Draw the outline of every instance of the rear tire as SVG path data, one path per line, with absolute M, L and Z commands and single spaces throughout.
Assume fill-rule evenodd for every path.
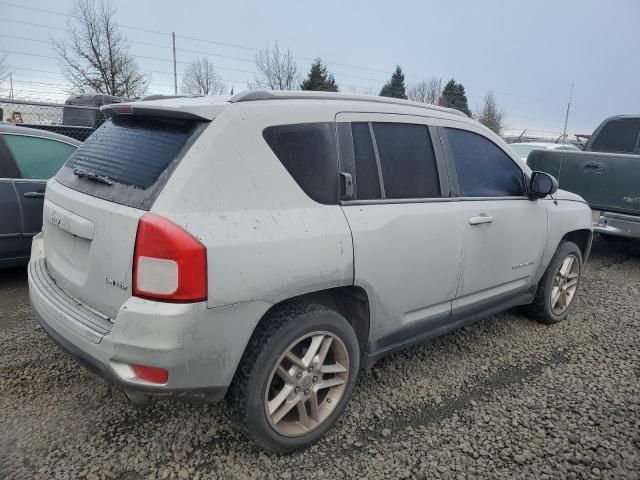
M 360 351 L 358 341 L 353 329 L 346 319 L 336 312 L 322 305 L 312 304 L 308 305 L 291 305 L 279 308 L 269 313 L 262 328 L 254 334 L 248 345 L 231 387 L 229 399 L 238 422 L 246 436 L 263 449 L 276 452 L 289 452 L 306 447 L 317 441 L 337 420 L 345 409 L 353 390 L 359 370 Z
M 581 251 L 577 245 L 568 241 L 562 241 L 558 248 L 539 283 L 533 302 L 525 308 L 527 315 L 536 321 L 546 324 L 555 324 L 565 319 L 575 304 L 583 267 Z

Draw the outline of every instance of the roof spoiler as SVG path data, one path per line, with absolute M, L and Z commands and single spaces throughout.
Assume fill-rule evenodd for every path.
M 107 119 L 115 116 L 126 115 L 145 116 L 196 121 L 210 121 L 211 119 L 186 110 L 167 108 L 163 108 L 157 105 L 141 104 L 138 102 L 126 103 L 111 104 L 100 107 L 101 111 Z

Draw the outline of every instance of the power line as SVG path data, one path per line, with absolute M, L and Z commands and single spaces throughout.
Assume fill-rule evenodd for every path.
M 49 44 L 50 46 L 50 42 L 48 41 L 19 36 L 4 34 L 0 33 L 0 37 L 10 38 L 28 41 L 42 43 Z
M 187 40 L 249 51 L 257 52 L 262 49 L 247 46 L 182 35 L 175 36 Z M 52 10 L 22 5 L 0 0 L 0 4 L 15 8 L 51 14 L 71 19 L 72 15 Z M 325 64 L 374 72 L 389 75 L 390 71 L 344 63 L 324 60 Z M 213 56 L 251 63 L 251 59 L 245 58 L 186 49 L 176 49 L 185 52 Z M 170 33 L 130 25 L 120 24 L 123 28 L 169 37 Z M 0 19 L 0 20 L 62 31 L 67 31 L 63 28 L 16 20 Z M 333 74 L 379 83 L 387 80 L 353 75 L 335 71 Z M 214 65 L 214 67 L 224 70 L 236 71 L 244 73 L 256 74 L 258 72 Z M 137 41 L 130 41 L 130 43 L 155 47 L 166 48 L 170 47 L 153 43 Z M 173 60 L 147 56 L 138 56 L 136 57 L 158 61 L 171 62 Z M 340 83 L 344 86 L 365 89 L 371 88 L 366 86 Z M 294 55 L 295 58 L 307 61 L 314 61 L 314 58 Z M 41 55 L 14 52 L 18 54 L 23 54 L 45 58 L 54 58 Z M 423 77 L 416 75 L 404 74 L 410 78 L 423 79 Z M 42 43 L 48 43 L 40 40 L 16 37 L 25 40 L 30 40 Z M 148 72 L 172 75 L 168 72 L 162 72 L 148 70 Z M 468 90 L 483 90 L 472 87 L 468 87 Z M 177 63 L 185 64 L 191 62 L 179 61 Z
M 261 49 L 236 44 L 221 42 L 189 36 L 177 35 L 175 36 L 183 39 L 250 51 L 260 51 Z M 69 18 L 73 16 L 58 11 L 22 5 L 0 0 L 0 4 L 15 8 L 41 12 Z M 329 61 L 325 60 L 324 63 L 343 67 L 369 71 L 389 75 L 390 71 L 344 63 Z M 169 33 L 128 25 L 118 24 L 124 28 L 170 37 Z M 385 80 L 362 77 L 336 72 L 333 73 L 352 78 L 357 78 L 369 81 L 380 82 L 384 82 Z M 314 58 L 302 56 L 293 55 L 295 58 L 307 61 L 314 61 Z M 59 30 L 65 30 L 65 29 L 36 24 L 30 25 Z M 416 75 L 405 74 L 406 77 L 423 80 L 423 77 Z M 158 45 L 145 42 L 129 41 L 132 43 L 145 44 L 151 46 L 160 46 Z M 248 71 L 223 67 L 229 70 L 233 70 L 246 73 L 258 73 L 256 72 Z M 238 57 L 225 56 L 225 58 L 229 58 L 242 61 L 248 61 L 248 59 L 242 59 Z M 365 86 L 342 84 L 346 86 L 358 88 L 370 88 Z M 222 55 L 202 52 L 201 54 L 223 57 Z M 155 60 L 161 60 L 154 57 L 140 57 Z M 472 87 L 467 90 L 481 90 Z M 25 24 L 30 24 L 29 22 L 25 22 L 15 21 Z M 188 51 L 187 49 L 177 49 L 179 50 Z M 172 61 L 163 59 L 160 61 Z M 188 63 L 179 61 L 176 63 Z M 191 53 L 198 53 L 196 50 Z
M 56 57 L 37 54 L 23 52 L 19 52 L 7 50 L 2 50 L 2 53 L 17 55 L 22 55 L 33 56 L 42 58 L 46 58 L 55 60 L 59 60 Z
M 177 51 L 192 53 L 240 61 L 254 64 L 254 60 L 246 58 L 219 54 L 211 52 L 179 48 L 176 48 Z M 50 44 L 49 41 L 7 34 L 0 34 L 0 37 L 10 38 L 20 40 L 46 44 Z M 348 74 L 341 72 L 334 72 L 335 75 L 340 75 L 344 77 L 352 78 L 376 82 L 382 82 L 385 80 Z M 130 43 L 166 49 L 170 49 L 173 47 L 153 43 L 138 41 L 129 41 Z M 148 56 L 136 55 L 136 57 L 158 61 L 171 62 L 174 60 Z M 233 70 L 245 73 L 257 74 L 257 72 L 214 65 L 215 68 Z M 180 61 L 175 63 L 188 64 L 192 62 Z M 35 24 L 29 24 L 36 26 L 42 26 Z M 366 88 L 360 86 L 357 88 Z
M 56 30 L 63 31 L 67 32 L 67 29 L 61 27 L 57 27 L 49 25 L 46 25 L 29 22 L 19 20 L 0 18 L 0 21 L 10 23 L 16 23 L 31 26 Z
M 22 5 L 12 3 L 3 1 L 0 1 L 0 5 L 1 4 L 11 7 L 28 10 L 51 14 L 68 18 L 72 17 L 71 15 L 56 11 L 40 8 Z M 121 27 L 134 30 L 161 35 L 170 36 L 170 34 L 153 30 L 123 24 L 119 24 Z
M 4 4 L 4 5 L 16 8 L 20 8 L 29 10 L 36 11 L 53 14 L 61 16 L 68 17 L 68 15 L 60 12 L 45 9 L 33 7 L 22 5 L 10 3 L 11 2 L 0 1 L 0 4 Z
M 221 42 L 189 36 L 185 36 L 176 34 L 176 37 L 199 42 L 207 43 L 215 45 L 252 51 L 260 51 L 261 49 L 236 44 Z M 0 4 L 15 8 L 24 9 L 57 15 L 70 18 L 71 15 L 56 11 L 45 9 L 21 5 L 0 0 Z M 371 71 L 387 75 L 391 72 L 383 70 L 329 61 L 325 61 L 325 63 L 344 67 Z M 124 28 L 170 37 L 171 33 L 162 32 L 134 26 L 130 25 L 118 24 Z M 311 61 L 316 60 L 313 58 L 294 55 L 294 57 L 302 60 Z

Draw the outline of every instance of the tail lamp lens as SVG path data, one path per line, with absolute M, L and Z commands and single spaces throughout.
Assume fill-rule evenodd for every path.
M 133 272 L 133 294 L 140 297 L 171 302 L 195 302 L 207 300 L 207 266 L 206 249 L 199 241 L 179 226 L 167 219 L 154 214 L 145 214 L 139 221 L 135 246 Z

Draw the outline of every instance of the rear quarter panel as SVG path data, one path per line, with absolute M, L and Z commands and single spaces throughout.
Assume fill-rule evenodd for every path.
M 267 107 L 234 105 L 223 111 L 205 131 L 174 173 L 150 211 L 167 217 L 184 227 L 207 247 L 208 265 L 208 307 L 214 307 L 248 301 L 258 300 L 273 303 L 305 293 L 353 283 L 353 252 L 350 228 L 339 205 L 324 205 L 314 202 L 304 193 L 277 158 L 262 137 L 263 129 L 271 125 L 294 123 L 333 121 L 334 109 L 311 111 L 307 108 L 298 113 L 291 101 L 281 107 L 273 100 Z

